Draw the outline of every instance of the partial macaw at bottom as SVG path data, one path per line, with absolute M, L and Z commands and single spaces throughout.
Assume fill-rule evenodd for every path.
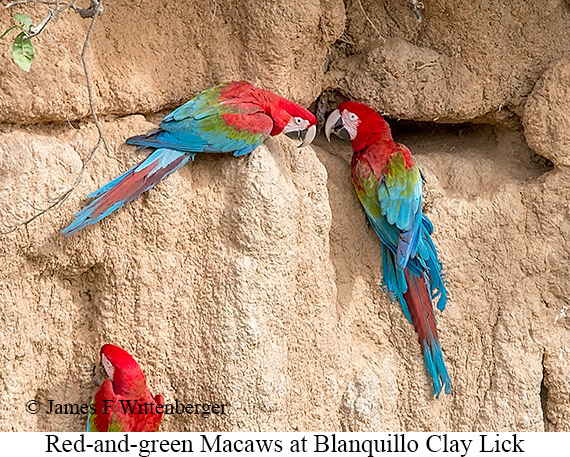
M 339 105 L 326 120 L 325 132 L 330 141 L 331 131 L 346 140 L 351 140 L 354 151 L 351 166 L 353 183 L 358 197 L 370 222 L 381 241 L 384 286 L 388 291 L 392 300 L 399 300 L 406 318 L 414 325 L 423 353 L 426 367 L 433 384 L 433 393 L 437 398 L 443 390 L 448 395 L 451 391 L 451 380 L 444 362 L 442 349 L 438 336 L 432 301 L 437 300 L 437 309 L 444 310 L 447 300 L 447 293 L 441 264 L 431 237 L 433 230 L 432 223 L 422 213 L 422 180 L 419 169 L 407 147 L 393 141 L 389 127 L 385 120 L 371 108 L 361 103 L 346 102 Z
M 88 418 L 87 432 L 158 432 L 163 415 L 164 398 L 161 394 L 153 397 L 147 386 L 145 377 L 139 365 L 129 353 L 119 347 L 109 344 L 104 344 L 100 350 L 101 362 L 109 378 L 101 384 L 92 401 Z
M 74 221 L 62 231 L 65 235 L 69 235 L 99 221 L 127 204 L 195 157 L 197 153 L 233 153 L 234 157 L 252 153 L 268 136 L 283 133 L 291 138 L 303 140 L 301 146 L 310 145 L 316 134 L 316 118 L 310 111 L 270 91 L 259 88 L 244 80 L 220 85 L 204 91 L 165 117 L 162 121 L 159 128 L 148 134 L 129 138 L 126 143 L 154 150 L 148 158 L 88 196 L 94 200 L 77 214 Z

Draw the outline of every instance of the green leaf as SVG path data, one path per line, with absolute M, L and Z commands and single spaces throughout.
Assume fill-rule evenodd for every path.
M 21 26 L 17 25 L 14 25 L 4 32 L 0 37 L 0 39 L 4 38 L 11 30 L 16 29 L 21 29 Z
M 34 58 L 35 52 L 33 44 L 30 40 L 25 40 L 25 32 L 21 32 L 15 39 L 12 48 L 12 54 L 15 61 L 20 67 L 24 71 L 29 72 L 31 64 Z
M 32 21 L 31 17 L 27 14 L 15 14 L 13 17 L 15 21 L 21 23 L 24 31 L 29 32 L 30 26 L 32 25 Z

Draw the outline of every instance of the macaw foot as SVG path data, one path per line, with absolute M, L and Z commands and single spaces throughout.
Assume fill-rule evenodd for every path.
M 246 166 L 249 167 L 251 161 L 253 156 L 254 151 L 250 152 L 252 153 L 247 154 L 247 157 Z
M 102 364 L 95 364 L 92 370 L 92 374 L 93 384 L 98 387 L 102 384 L 106 376 L 103 368 Z

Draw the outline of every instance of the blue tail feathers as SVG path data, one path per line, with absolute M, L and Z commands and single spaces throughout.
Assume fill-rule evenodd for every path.
M 161 148 L 155 150 L 148 158 L 126 172 L 90 194 L 88 198 L 96 198 L 91 203 L 75 215 L 75 220 L 62 231 L 66 236 L 74 233 L 89 225 L 93 224 L 121 208 L 173 172 L 194 158 L 195 154 L 169 149 Z
M 437 334 L 436 321 L 432 304 L 437 298 L 437 306 L 440 310 L 444 310 L 447 300 L 447 294 L 442 266 L 438 258 L 436 250 L 431 238 L 433 227 L 427 218 L 423 217 L 416 256 L 409 259 L 406 268 L 402 269 L 397 262 L 397 253 L 382 242 L 383 284 L 384 288 L 388 291 L 392 300 L 398 300 L 406 317 L 414 326 L 423 352 L 426 368 L 433 382 L 433 394 L 438 398 L 443 390 L 448 395 L 451 391 L 451 380 L 444 362 L 442 349 Z
M 432 335 L 430 344 L 426 341 L 423 342 L 423 351 L 426 368 L 432 379 L 433 387 L 432 395 L 435 395 L 438 399 L 443 389 L 446 394 L 450 394 L 452 390 L 451 384 L 451 380 L 443 359 L 443 352 L 440 343 Z

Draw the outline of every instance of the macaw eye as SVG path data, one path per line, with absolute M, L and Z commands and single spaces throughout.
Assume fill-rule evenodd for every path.
M 356 121 L 358 118 L 359 117 L 355 114 L 351 112 L 348 113 L 349 120 L 354 121 Z
M 303 118 L 299 117 L 295 117 L 295 120 L 296 124 L 300 124 L 298 125 L 303 124 L 301 123 L 305 120 Z

